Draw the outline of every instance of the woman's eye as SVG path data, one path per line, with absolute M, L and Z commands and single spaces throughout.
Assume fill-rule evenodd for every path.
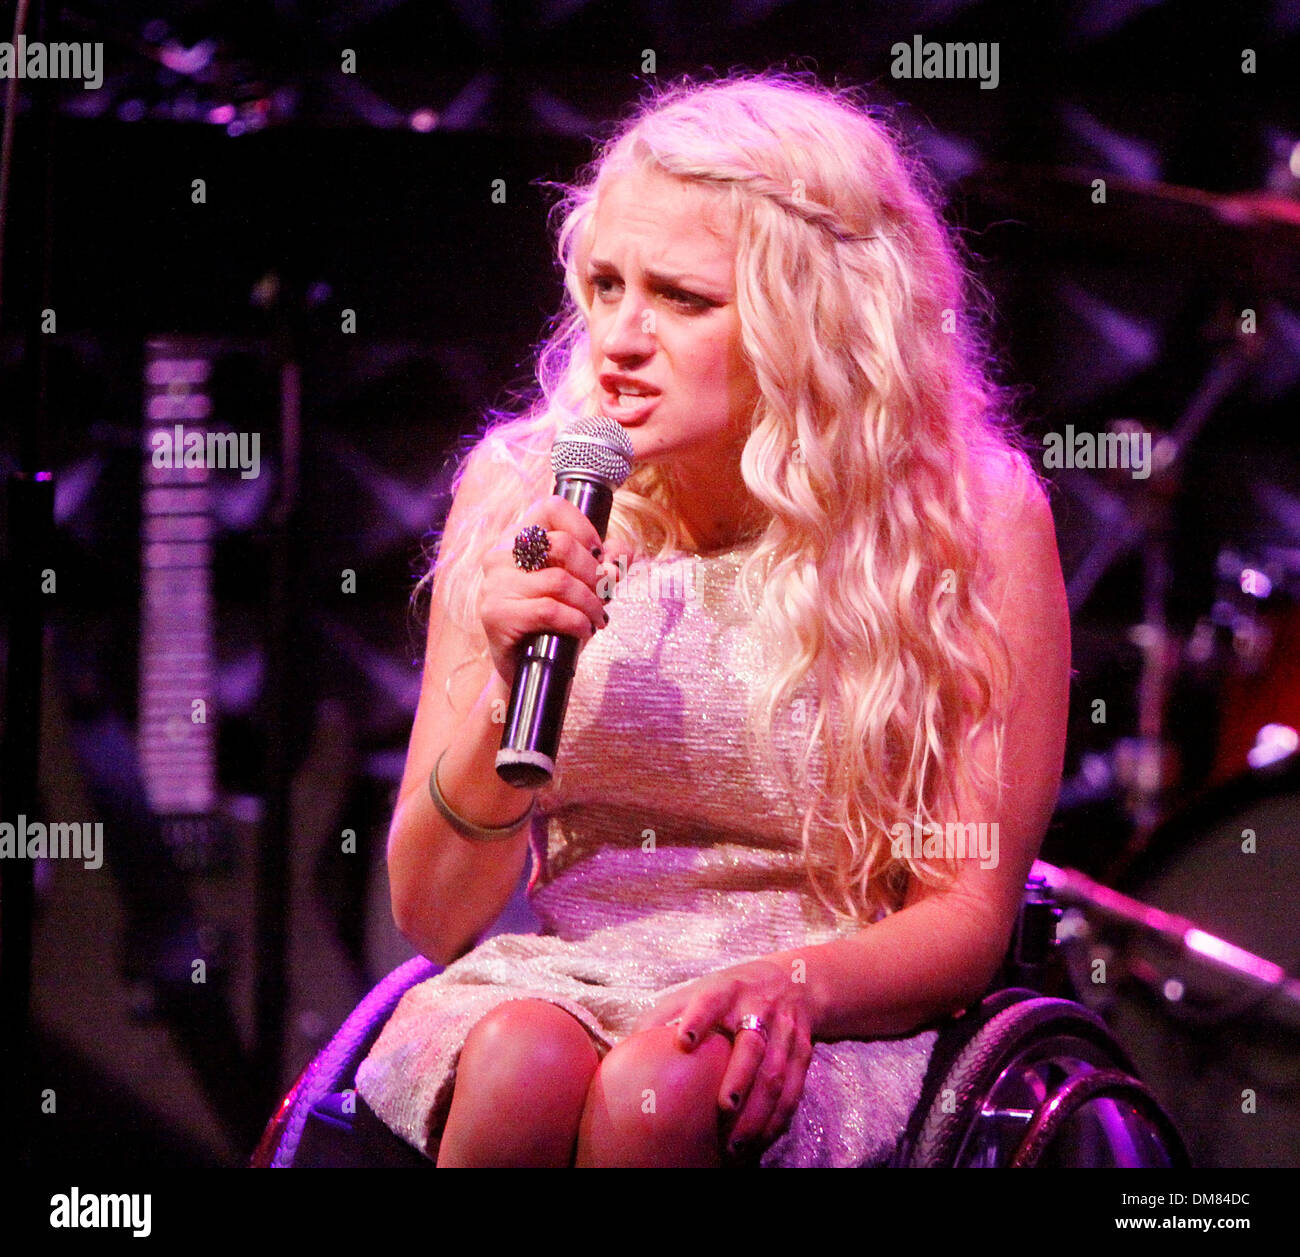
M 713 303 L 699 295 L 676 289 L 663 289 L 663 294 L 668 300 L 689 310 L 701 312 L 712 307 Z M 609 276 L 592 276 L 589 281 L 595 294 L 603 298 L 609 296 L 611 289 L 619 286 L 619 280 Z

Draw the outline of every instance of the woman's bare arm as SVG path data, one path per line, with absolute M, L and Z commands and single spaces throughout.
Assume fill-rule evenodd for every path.
M 475 638 L 449 620 L 441 590 L 436 590 L 431 600 L 423 678 L 402 779 L 388 837 L 388 866 L 392 909 L 397 927 L 410 942 L 436 963 L 446 964 L 466 949 L 502 910 L 516 886 L 526 857 L 528 826 L 507 840 L 477 843 L 459 836 L 437 811 L 429 791 L 429 777 L 440 754 L 446 749 L 438 776 L 443 795 L 456 812 L 482 825 L 506 824 L 527 809 L 533 791 L 507 786 L 494 770 L 502 729 L 499 717 L 510 695 L 485 649 L 485 638 Z M 451 535 L 486 487 L 484 470 L 472 458 L 448 516 L 444 535 Z
M 526 856 L 529 825 L 507 838 L 482 841 L 464 838 L 439 814 L 428 784 L 436 763 L 441 791 L 452 812 L 485 828 L 506 825 L 525 815 L 534 792 L 506 785 L 494 768 L 520 645 L 531 634 L 546 630 L 575 637 L 582 647 L 608 618 L 597 590 L 604 570 L 596 558 L 601 539 L 593 524 L 571 503 L 552 493 L 523 510 L 519 523 L 535 523 L 547 533 L 550 549 L 547 565 L 537 571 L 521 571 L 511 557 L 512 536 L 502 540 L 485 555 L 475 632 L 462 628 L 449 618 L 440 582 L 433 589 L 424 674 L 403 777 L 389 835 L 388 862 L 393 916 L 403 934 L 433 961 L 446 964 L 471 945 L 503 908 L 517 883 Z M 455 537 L 463 523 L 501 488 L 494 465 L 481 446 L 472 453 L 453 502 L 444 536 Z

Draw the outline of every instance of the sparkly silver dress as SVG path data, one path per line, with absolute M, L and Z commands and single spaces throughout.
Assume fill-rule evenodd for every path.
M 746 960 L 843 936 L 852 928 L 835 922 L 806 883 L 800 849 L 801 809 L 781 784 L 758 768 L 742 741 L 745 691 L 762 677 L 760 646 L 734 585 L 746 551 L 738 546 L 722 553 L 633 561 L 609 606 L 610 623 L 586 644 L 579 656 L 553 784 L 539 793 L 531 840 L 534 863 L 529 896 L 543 933 L 494 935 L 429 980 L 407 991 L 357 1074 L 358 1092 L 379 1117 L 406 1141 L 435 1159 L 454 1084 L 458 1055 L 473 1025 L 494 1006 L 519 998 L 542 998 L 567 1010 L 588 1029 L 602 1055 L 627 1035 L 638 1017 L 668 989 Z M 918 1099 L 936 1035 L 932 1028 L 906 1038 L 815 1043 L 803 1096 L 788 1128 L 762 1155 L 763 1166 L 871 1166 L 886 1162 Z M 777 746 L 795 748 L 793 722 L 776 730 Z M 798 700 L 790 705 L 790 723 L 805 716 Z

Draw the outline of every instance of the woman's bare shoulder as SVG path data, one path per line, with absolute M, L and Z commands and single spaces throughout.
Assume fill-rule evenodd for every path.
M 1013 528 L 1026 512 L 1035 513 L 1048 505 L 1046 492 L 1042 481 L 1023 452 L 1011 446 L 999 446 L 976 454 L 971 462 L 973 489 L 980 514 L 996 529 Z
M 1027 596 L 1053 605 L 1060 601 L 1061 571 L 1054 518 L 1046 488 L 1026 457 L 1012 448 L 983 456 L 975 463 L 974 490 L 977 502 L 986 598 L 996 610 L 1008 596 L 1015 602 Z
M 1055 546 L 1055 532 L 1049 498 L 1043 482 L 1025 455 L 1011 446 L 979 454 L 972 461 L 972 493 L 985 549 L 993 556 L 1023 551 L 1026 545 L 1041 544 L 1048 536 Z

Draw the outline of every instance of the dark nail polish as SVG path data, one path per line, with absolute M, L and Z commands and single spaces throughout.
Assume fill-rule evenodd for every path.
M 729 1097 L 732 1108 L 735 1109 L 739 1107 L 740 1099 L 739 1093 L 735 1092 L 731 1092 Z
M 604 624 L 608 625 L 610 621 L 609 615 L 607 611 L 603 611 L 602 613 L 604 617 Z
M 591 550 L 593 557 L 600 559 L 603 554 L 603 547 L 599 546 L 593 546 Z

